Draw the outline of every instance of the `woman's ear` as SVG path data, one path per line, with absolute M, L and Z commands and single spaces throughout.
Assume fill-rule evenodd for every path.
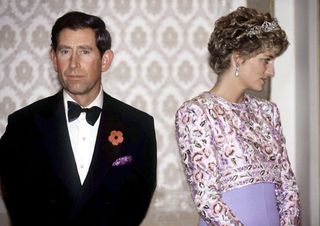
M 242 63 L 243 61 L 239 53 L 235 52 L 233 54 L 232 52 L 231 58 L 231 62 L 232 66 L 236 68 L 236 67 Z
M 113 51 L 110 49 L 108 50 L 106 50 L 103 55 L 102 58 L 101 71 L 104 72 L 108 70 L 112 62 L 114 55 Z

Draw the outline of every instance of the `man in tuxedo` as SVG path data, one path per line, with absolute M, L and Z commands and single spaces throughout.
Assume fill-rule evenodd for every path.
M 27 225 L 40 226 L 136 226 L 143 222 L 156 186 L 156 142 L 153 117 L 114 98 L 103 92 L 101 81 L 101 73 L 108 70 L 113 58 L 110 35 L 101 19 L 96 16 L 74 11 L 64 15 L 57 20 L 52 28 L 50 56 L 63 89 L 55 95 L 38 101 L 17 111 L 9 116 L 6 130 L 0 141 L 0 174 L 2 195 L 13 226 L 23 226 Z

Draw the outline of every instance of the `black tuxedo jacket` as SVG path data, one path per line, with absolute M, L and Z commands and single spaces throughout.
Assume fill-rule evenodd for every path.
M 9 116 L 6 130 L 0 141 L 0 174 L 2 195 L 6 205 L 13 226 L 23 226 L 27 225 L 40 226 L 135 226 L 141 223 L 148 209 L 156 184 L 156 142 L 153 118 L 149 115 L 115 99 L 104 93 L 104 100 L 100 123 L 93 156 L 89 171 L 82 186 L 80 182 L 68 132 L 62 92 L 55 95 L 36 102 L 16 112 Z M 108 139 L 112 131 L 121 131 L 123 135 L 123 142 L 114 146 Z

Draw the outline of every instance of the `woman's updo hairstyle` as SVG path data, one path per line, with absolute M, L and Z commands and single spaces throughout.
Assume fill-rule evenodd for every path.
M 208 48 L 210 54 L 209 61 L 210 66 L 217 75 L 221 75 L 230 66 L 231 54 L 235 52 L 241 55 L 244 59 L 248 59 L 262 52 L 269 50 L 273 52 L 276 57 L 282 54 L 287 48 L 289 43 L 288 42 L 285 31 L 278 25 L 277 20 L 268 13 L 259 13 L 254 9 L 243 7 L 239 7 L 234 11 L 218 19 L 215 23 L 215 27 L 209 39 Z

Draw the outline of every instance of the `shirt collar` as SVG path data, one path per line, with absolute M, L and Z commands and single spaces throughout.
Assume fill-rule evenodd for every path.
M 89 108 L 95 106 L 100 107 L 102 110 L 103 104 L 103 90 L 101 85 L 100 90 L 100 91 L 96 98 L 85 108 Z M 63 88 L 63 93 L 64 105 L 66 113 L 67 114 L 68 107 L 67 102 L 70 101 L 76 102 Z

